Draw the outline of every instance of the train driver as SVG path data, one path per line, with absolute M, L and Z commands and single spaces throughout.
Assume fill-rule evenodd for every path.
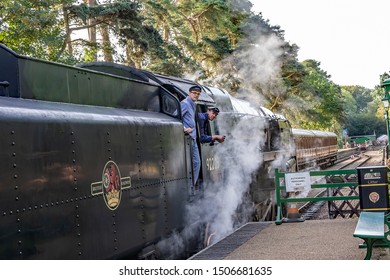
M 214 120 L 218 116 L 219 110 L 217 107 L 209 107 L 207 111 L 207 112 L 202 113 L 198 113 L 198 120 L 200 132 L 200 139 L 201 143 L 209 143 L 214 144 L 214 141 L 218 141 L 220 143 L 224 142 L 225 138 L 225 136 L 221 135 L 214 135 L 210 136 L 209 133 L 210 131 L 209 126 L 209 122 Z
M 197 135 L 196 130 L 195 113 L 196 115 L 196 106 L 195 102 L 199 99 L 200 94 L 202 90 L 200 86 L 194 86 L 190 87 L 188 96 L 183 100 L 181 102 L 181 110 L 183 121 L 184 129 L 184 133 L 189 134 L 191 138 L 192 142 L 193 166 L 193 183 L 195 187 L 200 171 L 200 164 L 201 166 L 199 150 L 197 145 L 196 136 Z

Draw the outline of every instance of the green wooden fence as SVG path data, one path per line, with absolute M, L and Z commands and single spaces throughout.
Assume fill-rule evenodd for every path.
M 275 223 L 278 225 L 282 224 L 283 220 L 283 205 L 290 203 L 306 202 L 329 201 L 344 200 L 342 201 L 353 200 L 359 200 L 359 195 L 335 196 L 309 197 L 288 197 L 287 194 L 292 194 L 286 192 L 285 175 L 287 174 L 284 172 L 280 172 L 279 169 L 275 169 L 276 202 L 277 210 L 277 214 Z M 335 189 L 347 187 L 354 187 L 358 186 L 357 177 L 357 173 L 356 169 L 346 169 L 344 170 L 313 171 L 305 172 L 304 173 L 309 173 L 311 182 L 313 181 L 311 177 L 322 176 L 322 177 L 326 176 L 331 183 L 316 183 L 310 184 L 310 189 L 321 189 L 325 188 L 330 189 Z M 352 181 L 347 181 L 351 179 L 355 179 Z

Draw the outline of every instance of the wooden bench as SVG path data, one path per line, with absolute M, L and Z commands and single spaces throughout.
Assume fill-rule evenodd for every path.
M 389 232 L 389 226 L 390 214 L 384 215 L 384 212 L 361 212 L 360 216 L 353 235 L 354 237 L 358 237 L 364 240 L 365 244 L 363 246 L 359 246 L 363 248 L 366 247 L 367 249 L 366 255 L 364 259 L 367 260 L 371 259 L 374 243 L 378 243 L 375 245 L 382 246 L 390 247 Z M 388 227 L 385 229 L 385 225 Z

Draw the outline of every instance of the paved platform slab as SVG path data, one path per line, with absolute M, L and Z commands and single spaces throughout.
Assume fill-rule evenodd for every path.
M 366 249 L 359 249 L 359 245 L 363 240 L 352 236 L 358 219 L 353 217 L 352 219 L 316 220 L 308 220 L 303 222 L 293 223 L 284 223 L 281 225 L 276 225 L 272 222 L 266 222 L 248 223 L 229 236 L 224 239 L 200 252 L 191 258 L 197 260 L 203 259 L 250 260 L 363 260 L 366 252 Z M 374 248 L 372 259 L 389 259 L 389 248 Z

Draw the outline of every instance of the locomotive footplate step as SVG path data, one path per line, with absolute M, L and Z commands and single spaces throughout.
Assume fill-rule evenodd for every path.
M 234 232 L 230 235 L 216 243 L 208 247 L 196 254 L 189 259 L 193 260 L 220 260 L 225 258 L 226 256 L 246 242 L 261 231 L 273 223 L 271 222 L 250 222 L 241 227 Z

